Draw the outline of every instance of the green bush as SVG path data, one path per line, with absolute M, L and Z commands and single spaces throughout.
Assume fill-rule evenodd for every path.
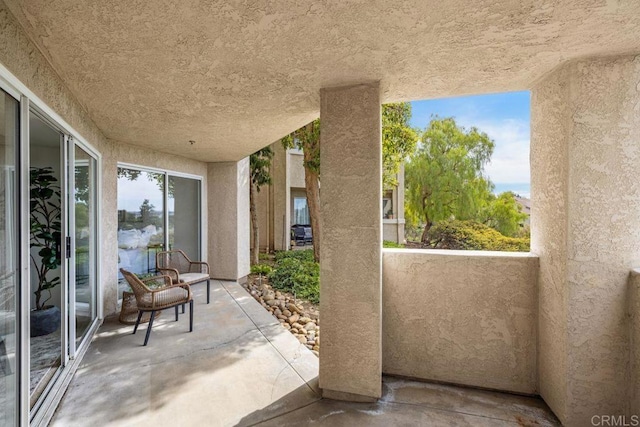
M 266 264 L 257 264 L 252 266 L 251 267 L 251 273 L 256 274 L 264 275 L 268 275 L 273 269 L 272 267 Z
M 393 241 L 385 240 L 383 240 L 383 248 L 405 248 L 405 246 L 404 244 L 400 244 Z
M 283 259 L 298 259 L 302 261 L 314 261 L 314 255 L 312 249 L 305 250 L 301 250 L 279 251 L 275 252 L 275 259 L 276 263 Z
M 428 237 L 432 248 L 442 249 L 475 250 L 526 252 L 530 251 L 530 239 L 527 237 L 516 238 L 504 236 L 499 232 L 494 229 L 475 221 L 465 221 L 452 220 L 448 221 L 443 221 L 431 227 L 428 233 Z
M 305 251 L 296 251 L 280 252 L 276 253 L 276 260 L 275 269 L 267 275 L 273 288 L 288 292 L 293 293 L 296 297 L 306 299 L 313 303 L 319 303 L 319 264 L 313 261 L 313 250 Z

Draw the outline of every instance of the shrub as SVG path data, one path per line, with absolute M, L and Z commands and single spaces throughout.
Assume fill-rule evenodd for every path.
M 277 251 L 275 254 L 275 259 L 276 263 L 283 259 L 298 259 L 302 261 L 314 261 L 314 255 L 312 249 L 308 249 L 306 250 Z
M 319 303 L 319 264 L 313 261 L 313 250 L 306 250 L 304 251 L 296 251 L 280 252 L 276 253 L 276 260 L 275 269 L 268 276 L 271 284 L 273 288 L 293 293 L 296 297 L 306 299 L 313 303 Z
M 252 266 L 251 267 L 251 273 L 255 274 L 264 275 L 268 275 L 273 269 L 272 267 L 266 264 L 256 264 Z
M 431 227 L 428 233 L 431 248 L 446 249 L 473 250 L 510 251 L 514 252 L 519 251 L 526 252 L 530 250 L 530 239 L 527 237 L 516 238 L 504 236 L 499 232 L 494 229 L 475 221 L 464 221 L 452 220 L 448 221 L 443 221 Z
M 393 241 L 385 240 L 383 240 L 383 248 L 404 248 L 405 246 L 404 244 L 400 244 Z

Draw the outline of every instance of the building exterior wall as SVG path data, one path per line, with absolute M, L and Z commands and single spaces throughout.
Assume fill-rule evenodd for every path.
M 0 2 L 0 52 L 0 64 L 5 67 L 44 103 L 54 111 L 102 155 L 101 210 L 99 219 L 101 227 L 101 283 L 98 284 L 103 293 L 103 307 L 105 316 L 117 311 L 117 223 L 117 162 L 133 163 L 150 167 L 200 175 L 204 177 L 203 185 L 206 191 L 206 164 L 201 162 L 137 147 L 121 142 L 108 140 L 92 121 L 83 107 L 76 100 L 37 48 L 31 43 L 4 4 Z M 206 200 L 203 200 L 203 224 L 206 224 Z
M 383 348 L 383 373 L 530 394 L 537 393 L 536 349 L 537 345 L 537 282 L 538 260 L 534 255 L 519 253 L 431 250 L 384 249 L 383 254 L 383 321 L 382 326 Z
M 628 287 L 628 313 L 630 321 L 629 327 L 630 347 L 630 379 L 628 383 L 629 405 L 629 414 L 640 414 L 640 269 L 635 269 L 630 272 Z
M 288 153 L 289 158 L 290 178 L 290 186 L 294 188 L 306 188 L 305 181 L 304 156 L 301 150 L 289 150 Z
M 532 251 L 540 256 L 540 372 L 541 394 L 564 423 L 570 426 L 588 425 L 595 414 L 626 414 L 628 409 L 629 350 L 627 307 L 627 279 L 629 271 L 640 263 L 640 185 L 636 173 L 640 166 L 640 113 L 640 99 L 637 88 L 640 83 L 640 57 L 627 56 L 582 60 L 565 64 L 538 83 L 533 89 L 532 106 Z

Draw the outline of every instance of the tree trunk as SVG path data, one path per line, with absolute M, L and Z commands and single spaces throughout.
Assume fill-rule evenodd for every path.
M 428 233 L 433 224 L 431 222 L 427 222 L 425 225 L 425 227 L 422 235 L 421 240 L 423 244 L 428 245 L 429 243 Z
M 305 166 L 305 183 L 307 200 L 312 231 L 313 243 L 314 258 L 316 262 L 319 262 L 320 254 L 320 242 L 321 238 L 320 219 L 320 195 L 318 174 L 309 168 Z M 312 161 L 310 150 L 303 150 L 305 164 Z
M 259 228 L 257 215 L 255 197 L 256 199 L 256 191 L 255 184 L 250 183 L 250 208 L 251 222 L 253 237 L 253 244 L 251 250 L 251 265 L 258 264 L 259 260 Z

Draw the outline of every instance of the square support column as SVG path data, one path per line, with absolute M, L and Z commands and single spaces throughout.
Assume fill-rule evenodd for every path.
M 381 107 L 378 83 L 321 90 L 321 244 L 320 263 L 322 334 L 319 381 L 325 397 L 346 400 L 370 401 L 381 397 L 381 240 L 382 236 L 381 187 Z
M 278 141 L 274 146 L 274 156 L 272 160 L 272 176 L 273 202 L 273 228 L 274 232 L 273 241 L 275 250 L 288 250 L 290 243 L 290 228 L 291 224 L 290 205 L 290 176 L 289 155 Z
M 250 175 L 249 170 L 249 158 L 236 162 L 208 163 L 208 259 L 211 269 L 211 277 L 218 279 L 237 280 L 248 275 L 250 271 L 250 229 L 249 184 Z
M 629 370 L 630 360 L 627 280 L 631 269 L 640 266 L 640 120 L 640 57 L 627 56 L 575 61 L 561 66 L 538 83 L 532 90 L 532 139 L 531 143 L 532 185 L 532 251 L 540 256 L 539 293 L 539 340 L 538 357 L 540 393 L 565 426 L 591 425 L 593 416 L 605 415 L 630 416 Z

